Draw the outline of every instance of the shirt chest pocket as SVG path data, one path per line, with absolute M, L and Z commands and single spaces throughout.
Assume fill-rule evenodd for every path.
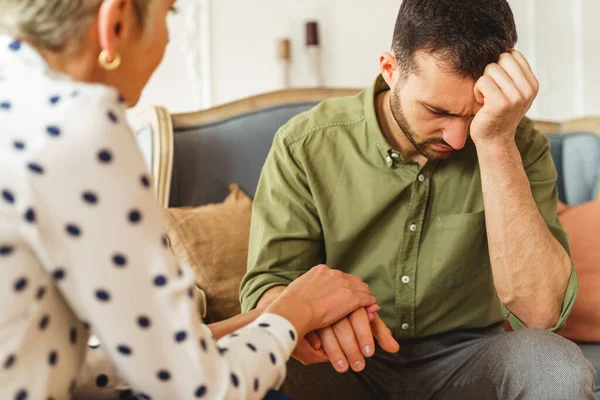
M 481 274 L 490 271 L 490 263 L 484 211 L 476 213 L 448 215 L 437 217 L 435 222 L 433 256 L 432 266 L 434 284 L 442 288 L 452 288 L 471 281 Z

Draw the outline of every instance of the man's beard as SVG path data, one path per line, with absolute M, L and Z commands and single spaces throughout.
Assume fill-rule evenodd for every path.
M 430 147 L 431 144 L 439 145 L 447 147 L 451 147 L 441 138 L 433 138 L 420 141 L 418 137 L 404 116 L 402 106 L 398 95 L 392 90 L 390 93 L 390 106 L 392 114 L 396 122 L 409 141 L 411 142 L 418 152 L 428 159 L 444 159 L 448 157 L 450 153 L 443 153 L 435 150 Z

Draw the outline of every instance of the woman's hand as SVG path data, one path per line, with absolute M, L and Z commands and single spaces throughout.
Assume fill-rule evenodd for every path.
M 265 312 L 281 315 L 293 324 L 297 331 L 299 337 L 304 337 L 308 332 L 331 325 L 361 307 L 371 307 L 377 303 L 368 286 L 358 277 L 344 273 L 338 270 L 333 270 L 325 265 L 318 265 L 289 285 L 283 292 L 272 304 L 268 306 Z

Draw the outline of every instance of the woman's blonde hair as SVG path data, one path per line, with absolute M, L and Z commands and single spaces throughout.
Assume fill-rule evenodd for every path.
M 96 15 L 101 5 L 104 0 L 0 0 L 0 32 L 5 33 L 17 38 L 29 41 L 39 46 L 56 51 L 62 51 L 67 50 L 78 44 Z M 151 0 L 132 0 L 141 25 L 145 24 Z

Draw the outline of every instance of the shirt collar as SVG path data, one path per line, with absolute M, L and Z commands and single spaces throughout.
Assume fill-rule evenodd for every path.
M 364 107 L 369 134 L 374 139 L 383 162 L 388 168 L 392 168 L 399 163 L 411 163 L 411 161 L 405 159 L 401 153 L 393 149 L 382 132 L 377 118 L 375 97 L 383 92 L 391 89 L 380 74 L 372 86 L 366 93 Z
M 16 62 L 19 66 L 19 68 L 26 67 L 40 68 L 44 70 L 50 69 L 49 67 L 41 55 L 36 51 L 34 47 L 23 41 L 18 40 L 10 36 L 4 35 L 0 35 L 0 67 L 8 67 Z

